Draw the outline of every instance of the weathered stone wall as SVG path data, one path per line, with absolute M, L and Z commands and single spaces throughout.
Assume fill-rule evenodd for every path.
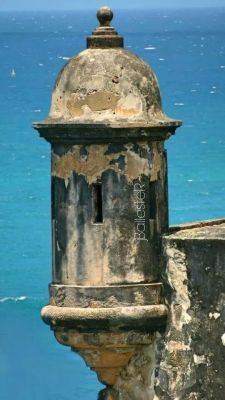
M 98 400 L 153 400 L 154 396 L 154 379 L 155 357 L 155 339 L 153 336 L 152 344 L 144 347 L 131 358 L 127 366 L 123 370 L 118 379 L 116 384 L 113 388 L 102 390 L 104 391 L 100 392 Z
M 160 338 L 158 353 L 160 365 L 158 369 L 155 390 L 157 396 L 156 399 L 165 400 L 224 400 L 225 382 L 225 224 L 204 226 L 204 222 L 201 226 L 190 229 L 190 227 L 168 236 L 164 240 L 164 247 L 167 264 L 165 273 L 166 291 L 166 298 L 169 308 L 169 318 L 166 335 Z
M 55 145 L 52 154 L 52 204 L 54 256 L 53 261 L 53 282 L 62 284 L 95 285 L 150 282 L 157 280 L 159 260 L 157 258 L 158 251 L 154 251 L 157 236 L 168 229 L 166 199 L 167 192 L 166 181 L 166 163 L 164 152 L 163 143 L 150 143 L 104 145 L 72 146 L 68 150 L 68 146 Z M 101 186 L 104 224 L 96 224 L 94 220 L 93 189 L 98 182 Z M 154 199 L 150 198 L 151 181 L 156 185 Z M 151 216 L 151 207 L 158 209 L 154 210 L 152 227 L 149 223 Z M 142 196 L 143 204 L 135 197 L 138 190 Z M 143 217 L 137 222 L 137 212 Z M 139 234 L 140 238 L 134 239 Z M 150 203 L 150 207 L 145 206 Z
M 146 346 L 133 355 L 127 366 L 122 372 L 114 387 L 100 392 L 99 400 L 223 400 L 225 389 L 225 225 L 224 221 L 215 221 L 211 223 L 205 222 L 191 226 L 177 227 L 177 231 L 167 236 L 163 240 L 165 259 L 164 283 L 165 287 L 165 300 L 168 306 L 169 315 L 165 334 L 156 333 L 151 345 Z

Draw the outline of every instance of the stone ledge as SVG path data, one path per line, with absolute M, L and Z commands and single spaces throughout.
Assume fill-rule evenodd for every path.
M 48 305 L 42 309 L 41 316 L 45 323 L 51 326 L 53 330 L 57 327 L 63 327 L 76 329 L 79 332 L 119 331 L 125 331 L 133 329 L 137 331 L 144 331 L 148 332 L 155 331 L 159 328 L 165 327 L 168 312 L 167 307 L 163 304 L 158 305 L 140 306 L 109 308 L 82 308 L 60 307 Z
M 39 131 L 40 137 L 43 137 L 51 143 L 74 143 L 78 144 L 111 143 L 124 143 L 136 141 L 162 141 L 167 139 L 174 134 L 177 127 L 181 126 L 181 121 L 174 121 L 170 119 L 163 120 L 157 119 L 148 123 L 142 122 L 137 122 L 129 123 L 122 121 L 118 121 L 113 123 L 109 121 L 103 123 L 87 121 L 86 122 L 57 120 L 48 117 L 46 120 L 33 123 L 33 128 Z
M 225 219 L 220 220 L 204 221 L 187 225 L 181 225 L 177 230 L 170 232 L 172 233 L 163 237 L 167 240 L 201 240 L 205 243 L 209 241 L 225 241 Z
M 176 225 L 171 225 L 169 228 L 169 233 L 171 234 L 175 233 L 179 231 L 188 230 L 196 228 L 198 228 L 217 226 L 225 223 L 225 218 L 221 218 L 217 219 L 212 219 L 200 221 L 196 221 L 182 224 Z

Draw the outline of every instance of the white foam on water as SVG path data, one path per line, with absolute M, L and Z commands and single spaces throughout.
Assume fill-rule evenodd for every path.
M 209 194 L 209 192 L 198 192 L 198 194 L 204 196 L 208 196 Z
M 152 46 L 149 46 L 144 48 L 146 50 L 152 50 L 150 51 L 156 50 L 156 47 Z
M 70 60 L 70 57 L 64 56 L 58 56 L 58 59 L 69 60 Z
M 184 103 L 174 103 L 175 106 L 184 106 Z
M 165 61 L 165 59 L 163 58 L 159 58 L 159 61 Z
M 0 299 L 0 303 L 11 302 L 16 302 L 14 303 L 27 300 L 29 298 L 26 296 L 20 296 L 18 297 L 5 297 Z
M 225 65 L 221 65 L 220 67 L 221 69 L 225 69 Z

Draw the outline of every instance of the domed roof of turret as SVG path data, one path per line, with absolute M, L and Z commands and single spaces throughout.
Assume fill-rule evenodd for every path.
M 162 110 L 159 86 L 156 76 L 148 64 L 132 53 L 123 48 L 123 38 L 109 25 L 114 15 L 109 7 L 102 7 L 97 14 L 100 25 L 87 40 L 88 49 L 73 57 L 65 66 L 58 76 L 53 93 L 49 119 L 54 121 L 87 123 L 123 123 L 128 120 L 130 124 L 134 122 L 157 125 L 157 121 L 165 124 L 173 122 L 163 114 Z

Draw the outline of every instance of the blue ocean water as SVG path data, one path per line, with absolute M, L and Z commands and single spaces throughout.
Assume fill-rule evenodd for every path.
M 51 249 L 50 234 L 50 168 L 49 145 L 38 137 L 31 127 L 32 121 L 44 118 L 48 113 L 53 85 L 58 73 L 68 58 L 84 48 L 85 38 L 96 25 L 94 12 L 52 12 L 48 13 L 0 13 L 0 20 L 0 163 L 1 167 L 0 182 L 0 236 L 1 250 L 0 273 L 0 400 L 95 400 L 101 386 L 92 372 L 87 369 L 79 357 L 57 343 L 48 327 L 43 324 L 39 316 L 40 309 L 48 300 L 47 285 L 50 280 Z M 114 24 L 125 37 L 126 46 L 149 63 L 157 74 L 160 84 L 164 107 L 168 115 L 184 121 L 183 127 L 167 143 L 169 167 L 170 219 L 172 224 L 201 219 L 223 217 L 225 213 L 225 58 L 225 9 L 200 10 L 119 12 Z M 17 76 L 10 76 L 13 68 Z

